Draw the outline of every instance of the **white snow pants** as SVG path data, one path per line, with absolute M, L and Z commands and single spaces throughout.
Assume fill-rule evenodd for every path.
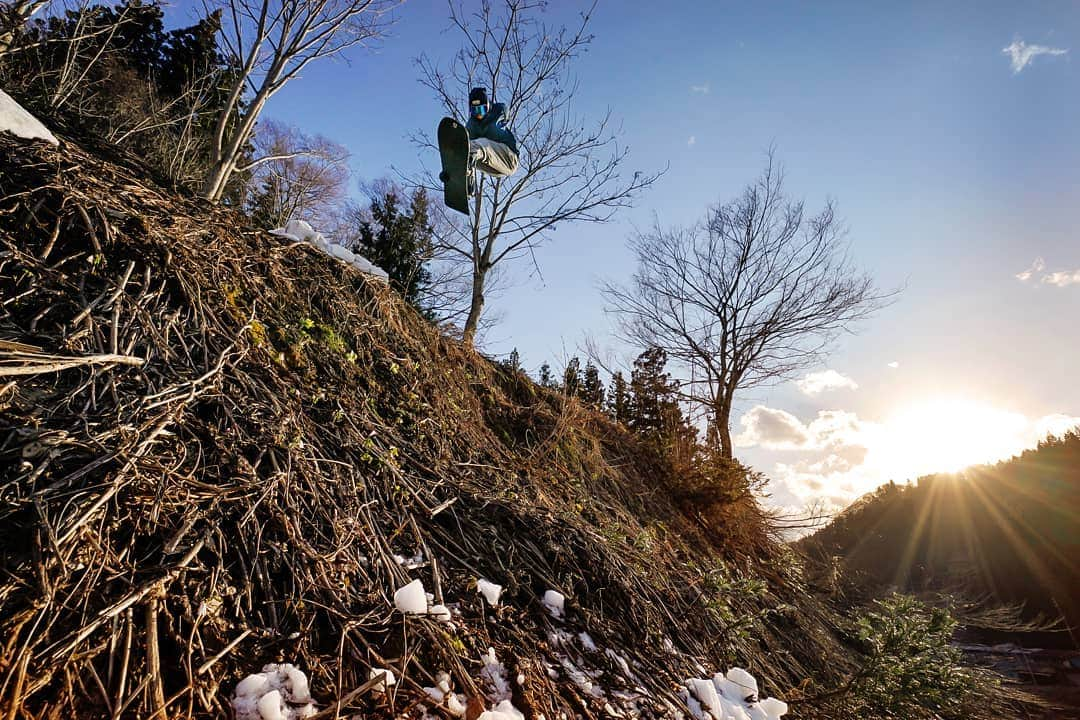
M 517 170 L 519 163 L 519 158 L 507 145 L 485 138 L 470 139 L 470 152 L 472 160 L 476 167 L 487 174 L 499 177 L 509 176 Z

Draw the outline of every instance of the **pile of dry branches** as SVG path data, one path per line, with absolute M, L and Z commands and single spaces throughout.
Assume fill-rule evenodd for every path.
M 657 484 L 663 469 L 617 427 L 443 337 L 384 288 L 302 244 L 286 245 L 233 214 L 153 187 L 134 169 L 103 161 L 71 145 L 55 150 L 0 136 L 0 486 L 0 717 L 230 717 L 229 697 L 236 682 L 268 662 L 293 662 L 308 673 L 322 717 L 346 716 L 352 711 L 413 714 L 439 669 L 472 699 L 485 695 L 477 658 L 491 645 L 522 684 L 514 687 L 514 704 L 534 714 L 602 717 L 605 703 L 556 670 L 560 653 L 604 674 L 604 686 L 636 692 L 610 656 L 551 645 L 552 623 L 537 598 L 552 587 L 572 599 L 565 624 L 630 659 L 644 715 L 665 715 L 679 703 L 673 692 L 681 679 L 737 660 L 762 676 L 767 689 L 780 694 L 813 675 L 828 683 L 846 666 L 823 611 L 802 601 L 796 572 L 750 590 Z M 391 595 L 415 576 L 456 612 L 452 625 L 396 613 Z M 388 694 L 369 693 L 371 668 L 391 668 L 401 680 Z M 474 589 L 479 576 L 505 585 L 503 604 L 489 608 Z M 406 568 L 394 557 L 418 555 L 422 567 Z

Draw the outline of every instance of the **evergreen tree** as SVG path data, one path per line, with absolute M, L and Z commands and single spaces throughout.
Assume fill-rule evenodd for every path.
M 550 365 L 546 362 L 541 365 L 539 372 L 539 382 L 542 387 L 553 389 L 557 389 L 557 384 L 552 375 Z
M 511 352 L 507 358 L 499 361 L 499 365 L 508 370 L 515 372 L 520 371 L 520 357 L 516 346 Z
M 583 403 L 598 410 L 602 409 L 604 405 L 605 390 L 597 368 L 591 361 L 587 361 L 585 369 L 583 382 L 580 394 Z
M 692 452 L 697 432 L 682 411 L 678 397 L 678 386 L 664 369 L 668 358 L 662 348 L 650 348 L 636 358 L 631 376 L 628 426 L 643 438 L 669 453 Z
M 433 228 L 430 216 L 430 202 L 423 188 L 416 190 L 408 201 L 408 208 L 402 208 L 402 192 L 397 188 L 391 187 L 371 199 L 370 217 L 360 221 L 360 233 L 354 250 L 387 272 L 391 285 L 411 304 L 424 311 L 420 306 L 421 294 L 430 281 L 430 274 L 424 265 L 431 252 Z M 430 318 L 430 313 L 424 312 Z
M 629 423 L 630 407 L 630 393 L 626 382 L 621 371 L 616 371 L 612 376 L 610 389 L 607 400 L 607 411 L 609 416 L 617 422 L 625 424 Z
M 582 387 L 582 379 L 579 358 L 575 356 L 568 362 L 564 371 L 563 388 L 564 393 L 569 396 L 578 396 Z

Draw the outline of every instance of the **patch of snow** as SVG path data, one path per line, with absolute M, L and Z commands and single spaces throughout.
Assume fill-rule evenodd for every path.
M 416 579 L 396 591 L 394 595 L 394 602 L 397 609 L 403 613 L 408 614 L 424 614 L 428 612 L 428 603 L 424 587 L 420 579 Z
M 381 678 L 381 682 L 376 685 L 376 689 L 383 691 L 396 684 L 396 678 L 394 672 L 388 669 L 380 669 L 372 668 L 369 673 L 369 680 L 373 680 L 377 678 Z
M 498 703 L 493 710 L 483 712 L 478 716 L 478 720 L 525 720 L 525 715 L 515 708 L 509 700 L 503 700 Z
M 788 709 L 788 705 L 782 701 L 774 698 L 769 697 L 759 702 L 758 705 L 766 714 L 770 718 L 778 718 L 787 713 Z
M 426 564 L 422 553 L 416 553 L 412 558 L 407 558 L 399 554 L 394 554 L 393 557 L 396 563 L 405 569 L 408 570 L 416 569 L 422 567 Z
M 758 688 L 756 679 L 748 672 L 741 668 L 733 667 L 728 670 L 725 677 L 718 674 L 713 678 L 718 688 L 729 699 L 742 701 L 747 700 L 753 702 L 757 700 Z
M 306 242 L 314 246 L 324 253 L 349 264 L 363 272 L 378 278 L 384 282 L 388 282 L 388 274 L 365 258 L 340 245 L 331 242 L 304 220 L 290 220 L 285 227 L 269 230 L 271 234 L 297 242 Z
M 306 675 L 292 664 L 270 664 L 263 667 L 262 672 L 250 675 L 237 684 L 231 701 L 237 720 L 300 720 L 315 714 L 315 709 L 312 703 Z
M 585 632 L 581 632 L 578 636 L 581 643 L 586 650 L 593 652 L 597 652 L 598 648 L 589 634 Z
M 493 688 L 493 700 L 497 702 L 509 699 L 512 694 L 510 685 L 506 678 L 506 667 L 497 659 L 494 649 L 489 647 L 488 651 L 480 658 L 483 665 L 481 669 L 481 675 L 485 677 Z
M 503 589 L 502 586 L 482 578 L 477 580 L 477 591 L 485 598 L 489 605 L 494 607 L 499 605 L 500 596 Z
M 452 693 L 447 696 L 446 707 L 447 709 L 453 716 L 458 717 L 464 716 L 467 710 L 467 707 L 465 703 L 465 696 Z
M 571 633 L 561 629 L 556 629 L 548 633 L 548 638 L 549 642 L 553 648 L 563 647 L 569 644 L 574 636 Z
M 629 679 L 635 679 L 633 674 L 630 669 L 629 664 L 626 659 L 613 649 L 609 648 L 605 650 L 605 654 L 617 664 L 625 677 Z
M 0 131 L 7 131 L 22 139 L 37 139 L 44 140 L 53 145 L 58 145 L 57 139 L 42 123 L 2 90 L 0 90 Z
M 443 605 L 433 605 L 428 608 L 428 614 L 433 616 L 440 622 L 450 622 L 452 618 L 450 610 Z
M 691 715 L 699 720 L 777 720 L 788 711 L 787 704 L 773 698 L 757 701 L 758 685 L 756 679 L 743 668 L 732 667 L 726 674 L 716 673 L 712 679 L 690 678 L 685 681 L 685 689 L 681 695 Z
M 579 668 L 567 658 L 561 656 L 560 661 L 568 677 L 585 693 L 594 697 L 604 697 L 604 691 L 600 686 L 592 681 L 593 679 L 588 673 Z
M 545 593 L 542 599 L 543 604 L 554 618 L 559 619 L 563 618 L 565 610 L 565 596 L 555 590 L 549 589 Z

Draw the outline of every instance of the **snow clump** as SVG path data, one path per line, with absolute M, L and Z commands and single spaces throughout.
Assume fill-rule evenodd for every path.
M 271 234 L 298 242 L 306 242 L 314 246 L 326 254 L 348 263 L 362 272 L 376 277 L 388 283 L 388 275 L 384 270 L 373 264 L 365 258 L 340 245 L 330 242 L 320 233 L 315 231 L 310 224 L 302 220 L 290 220 L 284 228 L 269 230 Z
M 298 720 L 312 716 L 316 712 L 311 699 L 306 675 L 292 664 L 270 664 L 263 667 L 263 672 L 249 675 L 237 685 L 232 702 L 237 720 Z
M 404 614 L 424 614 L 428 612 L 428 603 L 423 584 L 420 579 L 416 579 L 396 591 L 394 595 L 394 602 L 397 609 Z
M 767 698 L 758 702 L 758 687 L 756 679 L 743 668 L 732 667 L 726 674 L 716 673 L 712 679 L 690 678 L 685 681 L 685 688 L 681 694 L 692 716 L 698 720 L 779 720 L 788 710 L 787 704 L 774 698 Z
M 8 95 L 0 89 L 0 131 L 7 131 L 23 139 L 42 139 L 53 145 L 58 145 L 57 139 L 41 122 L 27 111 Z
M 369 673 L 369 680 L 381 680 L 375 685 L 376 689 L 384 692 L 390 687 L 396 684 L 396 675 L 389 669 L 384 669 L 372 668 Z
M 429 615 L 441 622 L 450 622 L 452 618 L 451 612 L 445 605 L 433 604 L 434 596 L 426 592 L 421 579 L 416 579 L 395 591 L 394 598 L 395 607 L 405 615 Z
M 547 609 L 551 616 L 557 619 L 561 619 L 564 615 L 565 607 L 565 596 L 555 590 L 548 589 L 545 593 L 542 599 L 542 603 Z
M 488 604 L 494 607 L 499 605 L 500 596 L 503 589 L 502 586 L 482 578 L 477 580 L 477 591 L 487 600 Z

